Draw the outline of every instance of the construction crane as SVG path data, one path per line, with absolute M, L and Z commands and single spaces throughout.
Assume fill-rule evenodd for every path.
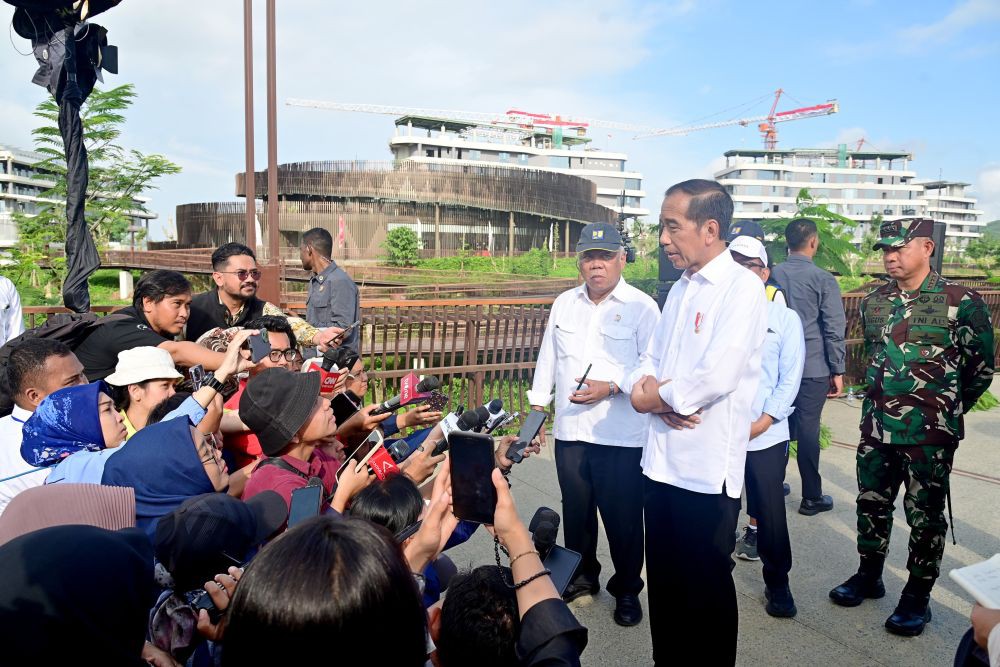
M 291 98 L 286 100 L 286 105 L 322 109 L 335 111 L 356 112 L 401 116 L 411 115 L 465 121 L 489 127 L 506 127 L 531 130 L 535 128 L 544 128 L 550 130 L 554 128 L 575 129 L 582 137 L 590 126 L 634 132 L 655 132 L 656 128 L 588 118 L 565 118 L 559 115 L 533 113 L 517 109 L 510 109 L 505 112 L 480 112 L 384 105 L 343 103 Z
M 663 129 L 620 122 L 588 118 L 572 118 L 555 115 L 533 113 L 518 109 L 510 109 L 505 112 L 481 112 L 384 105 L 343 103 L 291 98 L 286 100 L 286 105 L 338 111 L 370 113 L 397 116 L 411 115 L 462 121 L 486 127 L 492 127 L 531 132 L 540 131 L 551 133 L 566 130 L 575 130 L 578 136 L 585 136 L 588 129 L 597 127 L 635 133 L 634 139 L 664 136 L 682 136 L 693 132 L 735 125 L 748 126 L 753 123 L 757 123 L 767 149 L 775 149 L 777 142 L 777 123 L 828 115 L 839 112 L 839 105 L 835 99 L 825 103 L 781 112 L 775 111 L 783 91 L 780 87 L 776 92 L 768 115 Z
M 777 123 L 829 115 L 839 112 L 839 105 L 837 100 L 830 100 L 826 103 L 784 111 L 776 112 L 777 105 L 784 90 L 779 88 L 775 93 L 775 97 L 768 114 L 764 116 L 734 119 L 710 123 L 657 130 L 635 136 L 634 139 L 638 139 L 662 136 L 681 136 L 698 131 L 735 125 L 748 126 L 753 123 L 758 123 L 758 129 L 761 133 L 765 148 L 771 150 L 775 149 L 777 144 Z

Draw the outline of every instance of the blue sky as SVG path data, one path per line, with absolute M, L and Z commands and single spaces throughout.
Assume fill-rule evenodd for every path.
M 1000 218 L 1000 88 L 996 85 L 1000 62 L 1000 0 L 789 2 L 752 3 L 723 0 L 654 2 L 508 0 L 501 4 L 464 1 L 347 3 L 324 0 L 284 0 L 278 3 L 278 97 L 491 111 L 519 108 L 663 127 L 693 121 L 759 98 L 781 86 L 789 95 L 779 110 L 838 98 L 840 114 L 779 125 L 779 147 L 832 146 L 865 138 L 878 150 L 912 150 L 919 177 L 970 181 L 988 220 Z M 243 166 L 242 3 L 235 0 L 200 2 L 128 0 L 97 19 L 120 48 L 121 74 L 107 77 L 108 84 L 135 83 L 140 98 L 129 113 L 124 145 L 166 155 L 183 166 L 183 174 L 162 179 L 153 196 L 153 238 L 159 238 L 177 203 L 234 200 L 234 176 Z M 732 127 L 673 137 L 634 141 L 625 132 L 592 131 L 597 144 L 630 153 L 632 167 L 645 173 L 646 207 L 656 209 L 660 192 L 678 179 L 710 175 L 727 149 L 760 146 L 759 134 L 752 128 Z M 279 106 L 279 161 L 334 159 L 387 159 L 393 118 L 285 107 Z M 35 67 L 24 40 L 14 35 L 0 61 L 0 143 L 31 147 L 32 109 L 47 93 L 29 82 Z M 257 167 L 265 166 L 264 1 L 255 1 Z M 0 3 L 0 17 L 7 24 L 14 8 Z M 766 100 L 747 111 L 752 115 L 767 112 Z

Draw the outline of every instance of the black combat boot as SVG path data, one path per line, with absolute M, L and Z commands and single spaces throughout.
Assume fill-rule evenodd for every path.
M 893 613 L 885 622 L 886 629 L 890 632 L 901 636 L 912 637 L 920 635 L 926 624 L 931 621 L 932 615 L 929 606 L 930 592 L 934 580 L 916 579 L 911 577 L 904 588 L 898 605 Z
M 884 563 L 884 557 L 878 555 L 866 554 L 861 556 L 861 562 L 858 572 L 842 584 L 829 591 L 829 596 L 833 602 L 841 606 L 850 607 L 859 606 L 866 598 L 876 599 L 884 597 L 885 589 L 881 576 Z

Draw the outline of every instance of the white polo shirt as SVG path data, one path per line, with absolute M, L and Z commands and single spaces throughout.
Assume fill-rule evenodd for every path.
M 643 447 L 650 417 L 634 412 L 627 395 L 622 394 L 588 405 L 570 403 L 569 397 L 579 384 L 573 379 L 581 377 L 589 364 L 593 364 L 587 379 L 615 382 L 620 387 L 630 370 L 635 367 L 650 338 L 659 314 L 656 304 L 650 296 L 631 286 L 622 277 L 609 295 L 596 305 L 589 298 L 585 284 L 564 292 L 553 303 L 537 361 L 531 390 L 526 393 L 531 405 L 547 406 L 553 399 L 552 389 L 555 385 L 555 420 L 553 434 L 556 439 L 614 446 Z
M 650 479 L 699 493 L 719 494 L 724 487 L 729 498 L 741 497 L 752 407 L 760 378 L 761 350 L 767 326 L 767 305 L 763 282 L 754 274 L 736 263 L 727 249 L 695 273 L 685 272 L 670 292 L 652 338 L 638 368 L 627 378 L 627 391 L 645 374 L 672 380 L 659 388 L 660 397 L 680 414 L 689 415 L 702 409 L 700 424 L 693 429 L 673 430 L 655 415 L 651 418 L 648 441 L 642 459 L 643 472 Z
M 21 492 L 29 488 L 43 485 L 49 473 L 50 468 L 36 468 L 28 464 L 22 457 L 20 451 L 23 438 L 22 434 L 23 424 L 33 413 L 14 405 L 12 414 L 0 419 L 0 513 L 2 513 L 12 498 Z

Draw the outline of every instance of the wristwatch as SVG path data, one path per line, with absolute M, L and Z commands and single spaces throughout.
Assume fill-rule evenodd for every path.
M 204 382 L 203 386 L 208 387 L 215 390 L 216 392 L 221 394 L 225 383 L 219 381 L 218 379 L 213 376 L 211 378 Z

